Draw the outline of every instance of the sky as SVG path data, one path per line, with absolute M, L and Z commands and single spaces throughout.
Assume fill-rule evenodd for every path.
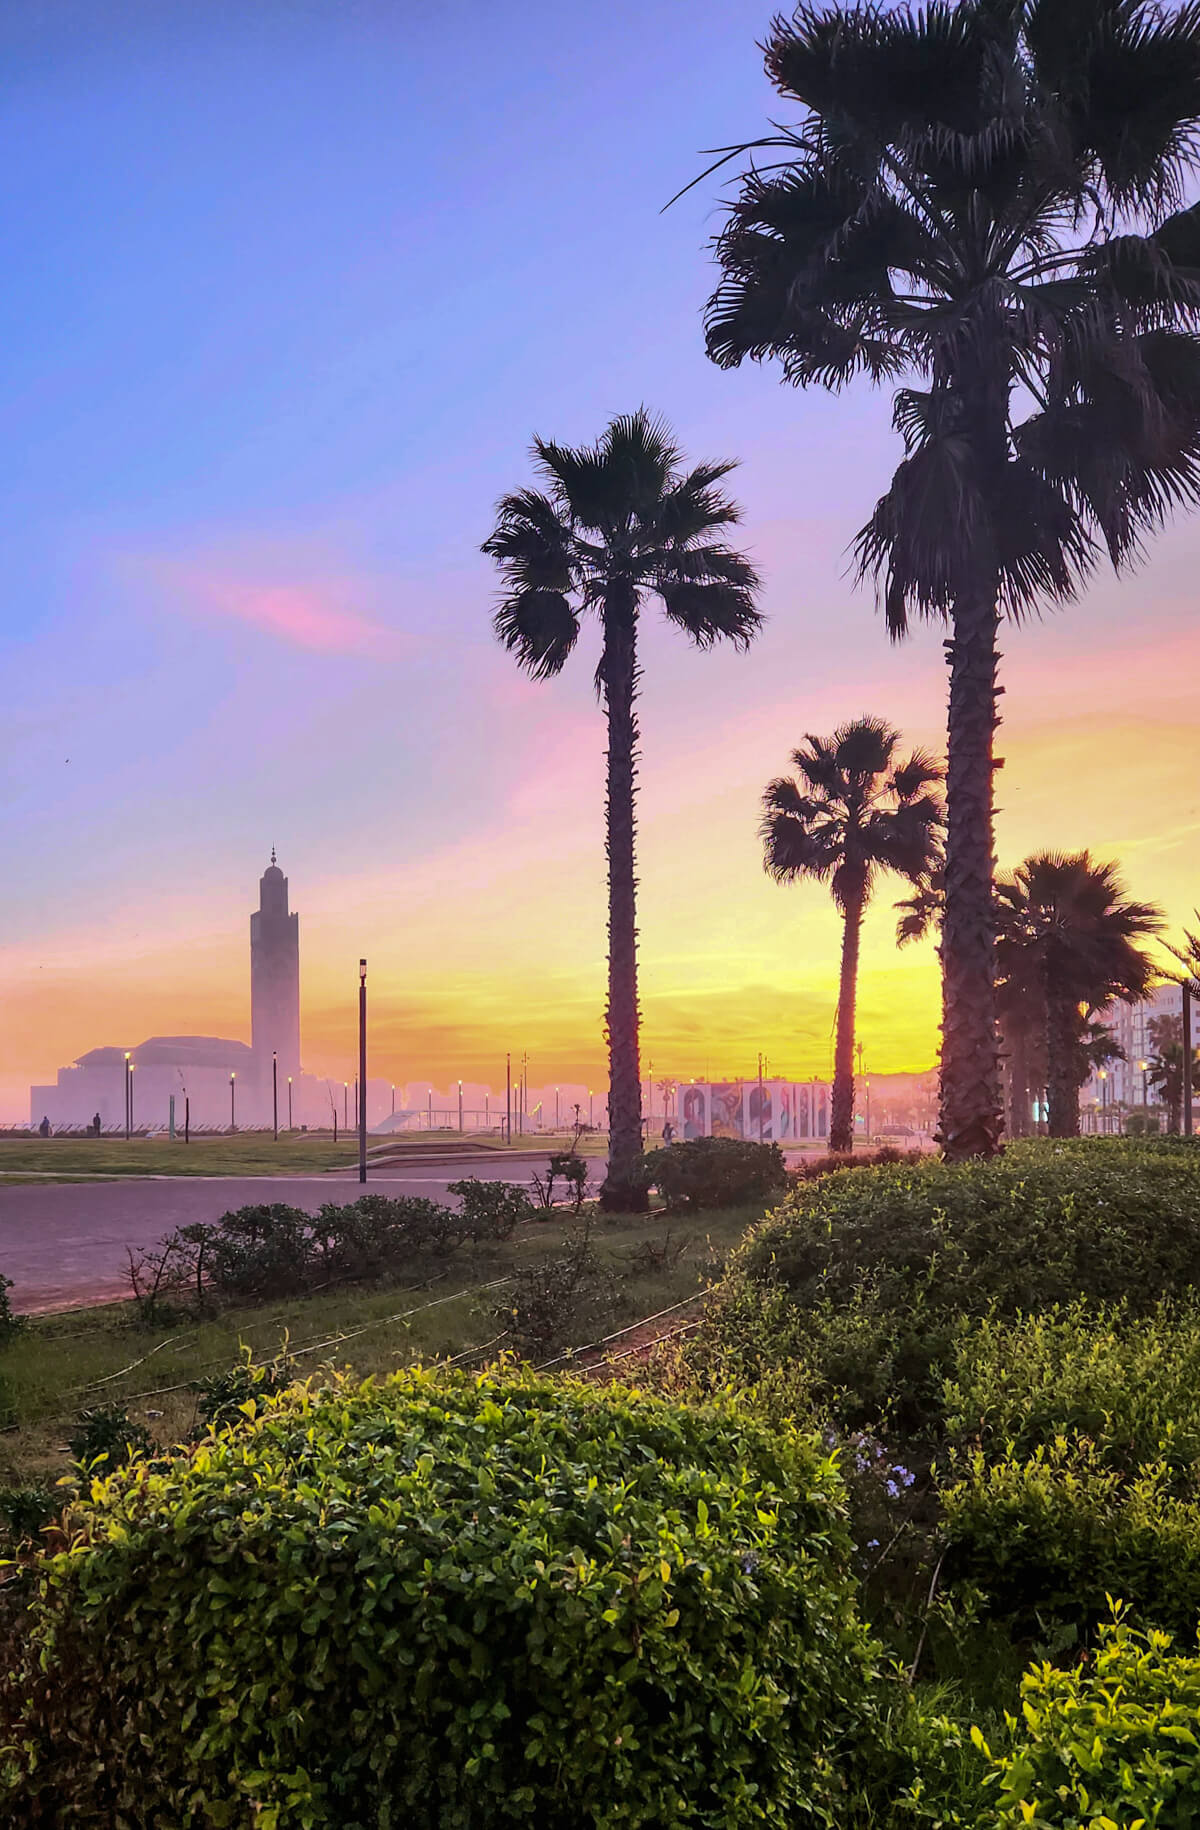
M 0 214 L 8 256 L 0 299 L 0 670 L 0 843 L 9 866 L 0 919 L 0 1123 L 28 1116 L 28 1088 L 91 1047 L 162 1033 L 249 1034 L 248 915 L 273 844 L 300 912 L 305 1068 L 337 1077 L 352 1069 L 358 956 L 371 961 L 373 1075 L 503 1084 L 504 1050 L 529 1053 L 531 1081 L 601 1079 L 604 982 L 603 726 L 592 688 L 594 629 L 557 682 L 525 681 L 489 631 L 496 579 L 479 549 L 499 493 L 528 481 L 533 433 L 582 444 L 639 402 L 666 416 L 690 458 L 740 458 L 741 537 L 764 577 L 765 630 L 748 653 L 694 651 L 649 611 L 644 627 L 639 868 L 644 1050 L 657 1075 L 751 1074 L 760 1048 L 781 1075 L 828 1071 L 840 929 L 823 889 L 774 886 L 761 870 L 758 798 L 804 736 L 866 712 L 887 717 L 914 743 L 942 747 L 946 695 L 939 628 L 894 649 L 846 554 L 899 456 L 886 400 L 862 384 L 839 398 L 787 389 L 769 368 L 721 373 L 705 359 L 701 326 L 722 185 L 712 178 L 664 211 L 713 146 L 754 135 L 777 109 L 756 51 L 771 9 L 742 0 L 507 0 L 256 0 L 21 0 L 0 10 Z M 1134 577 L 1099 577 L 1079 604 L 1005 635 L 998 855 L 1009 866 L 1035 848 L 1084 846 L 1122 861 L 1132 892 L 1191 920 L 1200 811 L 1194 717 L 1200 522 L 1170 528 Z M 860 1029 L 869 1068 L 923 1070 L 937 1050 L 937 980 L 931 947 L 894 948 L 893 887 L 883 884 L 864 930 Z

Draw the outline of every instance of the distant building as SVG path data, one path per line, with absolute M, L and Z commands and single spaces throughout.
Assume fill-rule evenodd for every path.
M 268 1124 L 272 1121 L 272 1056 L 277 1054 L 281 1125 L 288 1121 L 287 1082 L 292 1077 L 294 1122 L 329 1122 L 331 1096 L 324 1085 L 301 1077 L 298 915 L 288 907 L 288 883 L 272 851 L 270 863 L 260 881 L 260 905 L 251 915 L 251 1043 L 219 1037 L 156 1036 L 133 1046 L 105 1046 L 89 1050 L 68 1067 L 59 1069 L 54 1085 L 33 1085 L 30 1090 L 30 1119 L 35 1126 L 46 1116 L 53 1127 L 86 1127 L 98 1112 L 103 1131 L 125 1128 L 127 1080 L 132 1094 L 134 1129 L 167 1127 L 173 1103 L 177 1128 L 182 1129 L 186 1102 L 193 1127 Z
M 1155 1017 L 1182 1016 L 1182 990 L 1178 984 L 1168 983 L 1159 986 L 1145 999 L 1135 1004 L 1113 1004 L 1099 1018 L 1123 1052 L 1125 1059 L 1109 1062 L 1105 1068 L 1106 1080 L 1100 1080 L 1099 1070 L 1094 1071 L 1080 1093 L 1081 1108 L 1143 1104 L 1144 1072 L 1141 1063 L 1149 1063 L 1158 1051 L 1149 1029 Z M 1193 1046 L 1200 1044 L 1200 1014 L 1193 1002 Z M 1148 1087 L 1150 1104 L 1156 1104 L 1162 1096 Z

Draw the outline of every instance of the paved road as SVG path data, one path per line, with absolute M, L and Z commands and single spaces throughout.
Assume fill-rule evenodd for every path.
M 314 1213 L 324 1202 L 354 1200 L 360 1192 L 356 1170 L 277 1177 L 154 1177 L 86 1183 L 0 1186 L 0 1271 L 14 1282 L 10 1297 L 15 1310 L 33 1312 L 128 1296 L 127 1249 L 142 1250 L 179 1225 L 214 1221 L 229 1210 L 252 1203 L 286 1202 Z M 532 1169 L 547 1160 L 540 1154 L 481 1163 L 479 1157 L 417 1164 L 404 1172 L 385 1168 L 369 1174 L 369 1190 L 392 1195 L 413 1194 L 444 1200 L 448 1183 L 469 1176 L 527 1184 Z M 598 1162 L 592 1170 L 593 1180 L 604 1166 Z

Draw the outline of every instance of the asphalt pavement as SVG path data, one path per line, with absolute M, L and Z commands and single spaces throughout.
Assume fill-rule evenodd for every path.
M 273 1177 L 161 1177 L 110 1179 L 102 1182 L 29 1184 L 0 1187 L 0 1271 L 14 1283 L 9 1299 L 17 1312 L 39 1312 L 128 1296 L 128 1254 L 143 1251 L 182 1224 L 217 1221 L 225 1212 L 250 1204 L 284 1202 L 314 1213 L 324 1202 L 350 1202 L 363 1192 L 354 1170 Z M 403 1172 L 391 1167 L 368 1172 L 367 1192 L 447 1199 L 447 1184 L 471 1175 L 523 1184 L 547 1161 L 544 1152 L 481 1163 L 479 1156 L 422 1163 Z M 603 1171 L 602 1160 L 592 1170 L 593 1180 Z

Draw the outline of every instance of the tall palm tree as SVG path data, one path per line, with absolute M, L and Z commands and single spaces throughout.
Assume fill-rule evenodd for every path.
M 919 890 L 940 861 L 941 799 L 930 790 L 942 779 L 942 769 L 919 749 L 903 762 L 895 760 L 901 736 L 883 720 L 865 717 L 840 727 L 827 739 L 806 734 L 805 745 L 792 753 L 799 779 L 784 776 L 771 781 L 764 792 L 762 832 L 765 870 L 779 883 L 806 878 L 829 883 L 844 924 L 838 1001 L 830 1137 L 832 1151 L 849 1151 L 853 1147 L 855 1014 L 861 923 L 880 871 L 896 872 Z
M 1143 535 L 1200 490 L 1200 211 L 1185 202 L 1200 137 L 1200 8 L 1121 0 L 933 0 L 922 6 L 855 3 L 801 6 L 773 23 L 765 48 L 768 75 L 802 118 L 753 143 L 772 156 L 743 176 L 715 248 L 723 277 L 708 307 L 707 350 L 720 366 L 777 358 L 787 382 L 839 390 L 859 373 L 897 388 L 893 416 L 908 453 L 858 539 L 860 570 L 880 578 L 889 632 L 900 639 L 915 615 L 950 623 L 941 1137 L 948 1156 L 993 1153 L 1001 1137 L 994 992 L 993 785 L 999 621 L 1072 597 L 1104 550 L 1116 567 L 1138 556 Z M 710 171 L 752 149 L 727 147 Z
M 720 538 L 740 517 L 740 509 L 718 486 L 734 463 L 701 464 L 688 470 L 666 427 L 642 410 L 613 420 L 595 445 L 576 449 L 536 438 L 532 455 L 546 488 L 521 490 L 500 499 L 495 529 L 482 548 L 499 564 L 504 592 L 494 618 L 495 634 L 537 680 L 559 674 L 575 646 L 584 612 L 593 611 L 601 622 L 602 650 L 594 681 L 607 716 L 608 996 L 606 1022 L 610 1059 L 610 1157 L 600 1199 L 610 1210 L 639 1211 L 647 1200 L 643 1170 L 636 929 L 635 818 L 639 613 L 647 596 L 657 597 L 667 617 L 703 649 L 725 639 L 744 649 L 762 622 L 754 601 L 759 581 L 749 561 Z
M 1045 853 L 1032 856 L 998 885 L 998 895 L 1007 906 L 1003 959 L 1006 976 L 1022 986 L 1028 1000 L 1040 987 L 1040 1008 L 1044 1023 L 1049 1133 L 1059 1138 L 1078 1134 L 1078 1091 L 1095 1056 L 1088 1018 L 1113 1001 L 1135 1002 L 1144 997 L 1157 974 L 1152 960 L 1141 944 L 1161 931 L 1163 917 L 1155 906 L 1127 900 L 1117 864 L 1094 861 L 1086 850 L 1073 854 Z

